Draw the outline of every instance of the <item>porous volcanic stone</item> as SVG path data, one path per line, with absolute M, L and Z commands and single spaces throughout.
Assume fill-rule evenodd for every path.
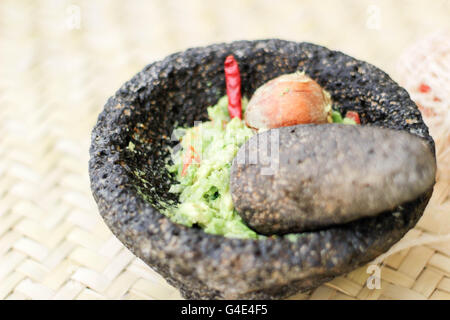
M 435 182 L 436 161 L 427 143 L 422 139 L 408 133 L 377 127 L 330 124 L 323 125 L 299 125 L 279 128 L 266 131 L 254 136 L 240 148 L 231 168 L 230 187 L 235 207 L 248 226 L 260 233 L 268 235 L 309 231 L 376 215 L 413 200 L 431 188 Z
M 241 71 L 243 94 L 249 97 L 263 83 L 281 74 L 303 70 L 327 90 L 340 111 L 355 110 L 360 114 L 362 123 L 406 131 L 424 138 L 434 149 L 434 145 L 417 107 L 404 89 L 400 87 L 386 74 L 372 65 L 317 45 L 273 40 L 241 41 L 186 50 L 149 65 L 122 86 L 107 102 L 93 130 L 89 166 L 92 191 L 101 215 L 114 234 L 134 253 L 181 291 L 184 297 L 198 299 L 218 298 L 271 299 L 286 297 L 302 290 L 307 290 L 370 261 L 393 245 L 418 221 L 431 195 L 432 188 L 416 199 L 381 215 L 318 231 L 305 233 L 294 242 L 284 238 L 258 240 L 242 239 L 231 239 L 204 233 L 201 229 L 182 226 L 172 222 L 158 211 L 162 203 L 177 202 L 177 196 L 168 192 L 173 179 L 166 170 L 165 161 L 169 155 L 169 147 L 175 144 L 170 138 L 173 128 L 181 125 L 192 126 L 195 120 L 207 119 L 207 106 L 214 104 L 225 92 L 223 61 L 231 53 L 238 59 Z

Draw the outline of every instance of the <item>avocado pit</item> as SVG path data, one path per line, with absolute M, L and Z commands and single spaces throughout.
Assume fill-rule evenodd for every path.
M 319 123 L 324 123 L 331 122 L 331 101 L 329 93 L 324 90 L 319 84 L 308 76 L 303 72 L 296 72 L 289 74 L 284 74 L 269 81 L 258 88 L 250 99 L 245 115 L 245 119 L 247 126 L 256 129 L 268 129 L 294 125 L 298 124 Z

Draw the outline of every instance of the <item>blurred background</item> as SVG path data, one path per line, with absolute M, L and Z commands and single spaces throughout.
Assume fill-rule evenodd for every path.
M 443 36 L 419 58 L 406 49 L 432 34 L 450 29 L 450 0 L 341 0 L 232 0 L 222 1 L 180 0 L 120 1 L 56 0 L 34 1 L 1 0 L 0 5 L 0 299 L 142 299 L 179 298 L 179 293 L 121 245 L 101 221 L 90 192 L 87 168 L 90 132 L 105 102 L 121 85 L 146 65 L 171 53 L 195 46 L 245 39 L 279 38 L 320 44 L 374 64 L 390 74 L 393 79 L 410 85 L 407 89 L 419 100 L 415 82 L 421 75 L 414 74 L 415 64 L 402 65 L 402 61 L 422 61 L 439 46 L 441 60 L 446 59 L 430 82 L 449 84 L 449 38 Z M 294 299 L 428 299 L 450 299 L 450 206 L 448 181 L 441 179 L 439 188 L 422 220 L 390 254 L 379 260 L 382 271 L 382 289 L 370 291 L 365 285 L 368 273 L 362 268 L 307 293 L 296 295 Z M 449 111 L 448 87 L 443 85 L 438 103 L 441 110 Z M 449 159 L 448 137 L 444 136 L 439 152 Z M 441 173 L 447 170 L 440 159 Z

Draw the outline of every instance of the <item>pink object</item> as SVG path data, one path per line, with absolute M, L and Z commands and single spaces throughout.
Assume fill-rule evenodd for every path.
M 397 68 L 398 80 L 409 92 L 412 98 L 416 103 L 421 111 L 424 120 L 430 130 L 430 133 L 435 141 L 438 166 L 437 180 L 450 183 L 450 30 L 448 31 L 441 31 L 433 33 L 420 40 L 404 51 L 398 62 Z

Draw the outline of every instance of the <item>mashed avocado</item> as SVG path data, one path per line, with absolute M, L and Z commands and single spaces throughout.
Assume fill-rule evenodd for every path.
M 169 192 L 179 194 L 180 205 L 166 208 L 163 213 L 173 221 L 190 227 L 196 225 L 208 233 L 235 238 L 265 238 L 258 234 L 247 226 L 234 208 L 229 187 L 231 163 L 240 147 L 254 134 L 252 130 L 246 126 L 244 122 L 238 118 L 230 119 L 228 112 L 228 100 L 225 96 L 220 99 L 216 105 L 207 109 L 210 121 L 203 122 L 191 128 L 179 128 L 175 132 L 181 143 L 181 149 L 172 153 L 173 165 L 168 166 L 168 170 L 175 176 L 179 184 L 172 185 Z M 338 111 L 333 111 L 333 122 L 346 123 Z M 284 235 L 287 239 L 295 240 L 299 234 Z M 248 101 L 243 98 L 242 105 L 244 113 Z
M 166 209 L 164 213 L 175 222 L 188 226 L 198 225 L 208 233 L 237 238 L 259 238 L 258 234 L 245 225 L 240 216 L 234 209 L 229 186 L 231 164 L 240 146 L 244 144 L 254 133 L 238 118 L 234 118 L 230 121 L 227 108 L 228 100 L 226 96 L 220 99 L 216 105 L 208 108 L 208 113 L 210 120 L 188 129 L 178 129 L 176 135 L 182 135 L 181 142 L 182 150 L 173 154 L 173 165 L 169 166 L 169 171 L 175 175 L 179 183 L 171 187 L 170 192 L 179 194 L 180 205 Z M 245 98 L 242 103 L 244 112 L 247 102 Z

